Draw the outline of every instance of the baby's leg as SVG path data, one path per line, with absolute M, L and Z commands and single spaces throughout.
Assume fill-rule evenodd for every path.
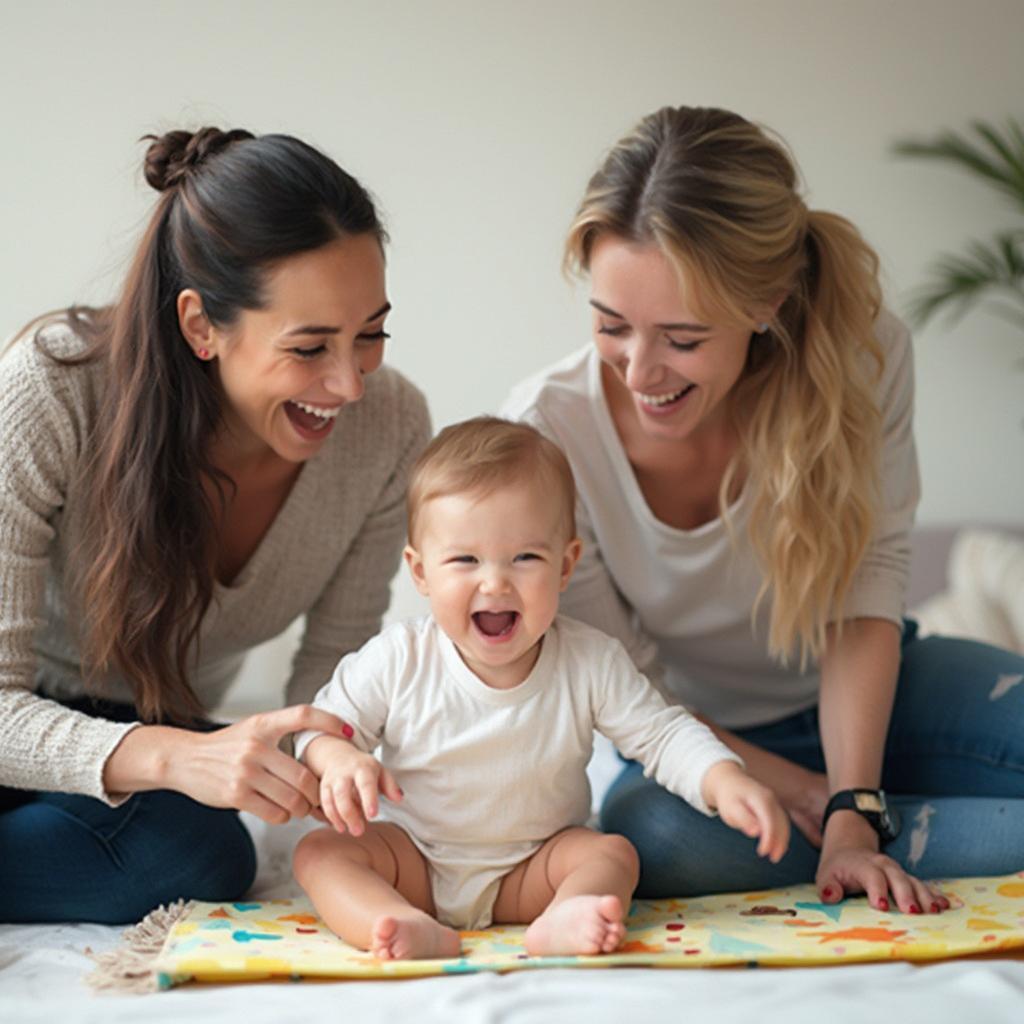
M 551 838 L 530 858 L 519 865 L 502 880 L 492 915 L 496 923 L 531 923 L 524 942 L 530 955 L 559 955 L 611 953 L 621 944 L 625 935 L 624 916 L 629 906 L 639 876 L 639 861 L 633 846 L 621 836 L 596 832 L 583 828 L 570 828 Z
M 457 956 L 461 947 L 458 933 L 436 921 L 428 871 L 424 857 L 401 828 L 388 823 L 370 823 L 362 836 L 355 837 L 326 828 L 307 834 L 297 846 L 293 862 L 295 876 L 328 926 L 344 940 L 383 959 L 439 958 Z

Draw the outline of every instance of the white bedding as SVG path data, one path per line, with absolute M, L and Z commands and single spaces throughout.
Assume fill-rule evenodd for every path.
M 918 967 L 906 963 L 803 969 L 747 970 L 555 969 L 410 980 L 185 987 L 145 996 L 97 995 L 83 982 L 92 965 L 84 949 L 105 950 L 118 944 L 121 928 L 93 925 L 0 925 L 0 1024 L 93 1022 L 109 1024 L 146 1020 L 146 1024 L 217 1022 L 221 1024 L 281 1024 L 288 1021 L 387 1021 L 391 1024 L 516 1024 L 581 1021 L 591 1024 L 656 1024 L 669 1020 L 711 1024 L 811 1024 L 875 1024 L 875 1019 L 901 1024 L 977 1021 L 986 1024 L 1024 1024 L 1024 961 L 957 961 Z M 296 894 L 289 870 L 290 852 L 299 836 L 315 823 L 273 827 L 247 817 L 259 850 L 259 872 L 251 897 L 270 898 Z M 615 767 L 605 749 L 590 768 L 595 791 L 600 793 Z

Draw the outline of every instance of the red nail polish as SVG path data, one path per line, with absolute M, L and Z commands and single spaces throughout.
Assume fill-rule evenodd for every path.
M 931 913 L 937 913 L 940 911 L 940 907 L 938 903 L 933 902 L 931 905 Z
M 352 738 L 354 735 L 354 730 L 349 724 L 345 723 L 343 726 L 342 731 L 343 735 L 347 738 Z
M 889 911 L 889 901 L 885 898 L 881 898 L 878 902 L 878 908 L 884 911 Z
M 909 910 L 910 914 L 920 914 L 921 910 L 919 906 L 915 903 L 910 905 Z
M 830 887 L 826 887 L 823 891 L 823 897 L 826 899 L 832 899 L 833 891 Z

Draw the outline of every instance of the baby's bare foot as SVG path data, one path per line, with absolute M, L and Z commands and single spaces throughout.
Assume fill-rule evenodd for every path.
M 448 958 L 458 956 L 462 947 L 458 932 L 441 924 L 426 914 L 418 911 L 413 911 L 407 916 L 384 916 L 377 919 L 373 925 L 370 952 L 378 958 L 387 960 Z
M 622 942 L 625 936 L 622 905 L 616 896 L 580 895 L 549 906 L 527 929 L 524 946 L 531 955 L 593 955 L 613 952 Z

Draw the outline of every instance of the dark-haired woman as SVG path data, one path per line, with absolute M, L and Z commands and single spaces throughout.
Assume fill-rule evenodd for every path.
M 403 537 L 405 472 L 431 432 L 423 396 L 395 372 L 381 368 L 387 312 L 382 227 L 366 190 L 327 157 L 292 137 L 210 129 L 154 138 L 146 155 L 146 180 L 162 193 L 116 306 L 105 310 L 65 310 L 21 333 L 0 364 L 0 921 L 128 921 L 177 896 L 225 900 L 242 896 L 255 874 L 255 851 L 238 809 L 275 823 L 309 814 L 318 803 L 315 778 L 278 746 L 283 736 L 307 727 L 345 734 L 348 725 L 303 704 L 329 675 L 340 655 L 361 645 L 380 626 Z M 217 729 L 208 722 L 247 650 L 306 614 L 305 634 L 285 690 L 288 706 Z

